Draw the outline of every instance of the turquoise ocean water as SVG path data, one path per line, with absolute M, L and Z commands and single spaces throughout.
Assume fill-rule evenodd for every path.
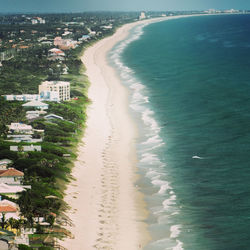
M 192 17 L 170 20 L 134 28 L 127 39 L 116 45 L 109 55 L 109 61 L 117 70 L 124 84 L 130 90 L 130 103 L 131 113 L 141 131 L 137 141 L 138 167 L 141 178 L 137 184 L 144 195 L 150 214 L 147 222 L 153 239 L 144 249 L 149 250 L 171 249 L 206 250 L 223 250 L 250 249 L 250 15 L 226 15 L 224 16 L 212 16 Z

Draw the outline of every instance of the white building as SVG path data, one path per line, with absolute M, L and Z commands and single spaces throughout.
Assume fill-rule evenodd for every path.
M 24 107 L 33 108 L 40 109 L 45 110 L 43 109 L 48 109 L 49 105 L 45 103 L 38 101 L 31 101 L 22 105 Z
M 22 146 L 21 150 L 24 152 L 36 151 L 41 152 L 41 146 L 39 145 L 35 145 L 25 146 L 26 145 Z M 18 151 L 18 146 L 10 146 L 10 151 L 18 152 L 19 150 Z
M 39 94 L 43 92 L 57 92 L 59 96 L 59 100 L 61 101 L 65 101 L 70 100 L 70 84 L 69 82 L 61 81 L 45 81 L 40 85 L 39 86 Z
M 11 168 L 4 170 L 0 170 L 0 183 L 4 183 L 10 185 L 20 185 L 24 175 L 24 173 L 13 168 Z
M 57 119 L 64 120 L 63 117 L 53 114 L 49 114 L 43 117 L 47 120 L 52 120 Z
M 48 112 L 44 111 L 40 111 L 36 110 L 37 111 L 27 111 L 26 114 L 26 118 L 29 120 L 37 118 L 42 114 L 46 114 Z
M 7 135 L 7 140 L 4 141 L 17 142 L 23 142 L 34 143 L 41 142 L 44 140 L 41 138 L 32 138 L 32 135 L 15 134 L 13 135 Z
M 3 199 L 5 200 L 0 201 L 0 218 L 2 218 L 2 214 L 4 213 L 5 215 L 5 219 L 7 219 L 8 220 L 9 218 L 20 219 L 19 214 L 19 208 L 17 204 L 8 200 Z M 0 249 L 2 249 L 1 247 Z
M 28 101 L 39 100 L 40 98 L 41 97 L 37 94 L 24 94 L 20 95 L 4 95 L 5 99 L 8 101 L 15 101 L 13 100 L 22 101 Z
M 32 25 L 39 23 L 38 22 L 38 20 L 36 19 L 32 19 L 31 21 Z
M 11 123 L 11 125 L 8 125 L 9 129 L 10 132 L 12 133 L 16 133 L 31 134 L 33 133 L 33 129 L 31 125 L 29 125 L 21 123 Z
M 141 20 L 146 18 L 145 12 L 141 12 L 140 16 L 139 17 L 140 21 Z
M 1 159 L 0 162 L 0 170 L 8 169 L 7 168 L 7 166 L 12 163 L 12 160 L 6 159 Z
M 23 186 L 19 186 L 9 185 L 4 183 L 0 183 L 0 194 L 5 195 L 12 198 L 18 198 L 18 193 L 25 191 L 27 189 Z
M 58 102 L 59 100 L 59 96 L 57 92 L 49 91 L 47 92 L 43 92 L 39 94 L 31 94 L 13 95 L 3 95 L 4 98 L 8 101 L 53 101 Z

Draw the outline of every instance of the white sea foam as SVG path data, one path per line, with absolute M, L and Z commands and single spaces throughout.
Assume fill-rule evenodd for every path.
M 166 184 L 161 186 L 159 191 L 157 192 L 160 194 L 165 194 L 168 189 L 170 189 L 170 187 L 168 183 Z
M 171 230 L 170 238 L 177 238 L 179 235 L 181 231 L 181 225 L 173 225 L 172 227 L 171 225 L 170 232 Z
M 154 113 L 153 111 L 147 108 L 142 114 L 142 117 L 141 115 L 143 122 L 144 120 L 145 125 L 149 126 L 151 129 L 157 133 L 161 132 L 160 131 L 160 126 L 159 128 L 158 124 L 154 118 L 152 118 L 152 116 Z
M 130 37 L 126 40 L 118 44 L 110 54 L 111 59 L 120 73 L 121 80 L 129 87 L 132 93 L 131 98 L 130 108 L 136 112 L 141 116 L 141 120 L 144 124 L 143 130 L 146 136 L 145 140 L 141 144 L 141 153 L 139 150 L 139 165 L 145 169 L 149 168 L 146 173 L 146 177 L 149 178 L 153 186 L 159 188 L 158 192 L 155 195 L 159 201 L 158 206 L 152 207 L 150 208 L 152 212 L 157 219 L 158 223 L 168 223 L 168 218 L 177 215 L 179 208 L 175 207 L 176 200 L 176 196 L 171 185 L 167 180 L 167 175 L 160 170 L 167 165 L 162 163 L 156 149 L 164 145 L 164 142 L 160 136 L 159 131 L 160 133 L 161 128 L 155 119 L 155 114 L 149 105 L 150 105 L 147 87 L 140 82 L 136 77 L 134 71 L 125 65 L 122 61 L 121 56 L 125 48 L 132 42 L 140 38 L 143 33 L 144 24 L 136 27 Z M 182 243 L 176 239 L 179 235 L 180 229 L 179 225 L 175 225 L 170 227 L 170 238 L 159 240 L 153 243 L 164 248 L 168 245 L 174 250 L 182 250 Z
M 144 144 L 142 145 L 157 144 L 164 142 L 163 141 L 160 137 L 159 135 L 155 135 L 155 136 L 149 138 L 141 144 Z
M 143 154 L 142 154 L 140 162 L 144 163 L 151 164 L 159 162 L 159 159 L 157 155 L 152 153 L 145 153 Z
M 170 207 L 171 206 L 177 203 L 175 202 L 176 200 L 176 195 L 171 195 L 169 198 L 164 200 L 162 204 L 165 210 L 168 210 Z
M 159 173 L 155 170 L 150 168 L 148 172 L 146 173 L 146 177 L 151 178 L 159 175 Z
M 183 250 L 183 243 L 181 241 L 177 240 L 176 243 L 177 241 L 177 245 L 176 246 L 171 249 L 173 250 Z

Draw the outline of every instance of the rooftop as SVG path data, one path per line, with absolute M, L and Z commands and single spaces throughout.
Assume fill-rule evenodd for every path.
M 22 105 L 22 106 L 26 107 L 31 106 L 35 107 L 38 106 L 48 106 L 48 104 L 38 101 L 31 101 L 29 102 L 28 102 Z
M 15 212 L 18 210 L 16 208 L 10 205 L 3 205 L 5 206 L 0 205 L 0 213 L 4 213 L 3 212 L 7 213 L 11 212 Z
M 4 177 L 17 176 L 24 176 L 24 173 L 20 171 L 13 168 L 10 168 L 6 170 L 0 170 L 0 177 Z

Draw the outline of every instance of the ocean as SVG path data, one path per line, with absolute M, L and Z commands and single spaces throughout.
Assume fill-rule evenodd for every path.
M 127 39 L 117 44 L 110 52 L 108 56 L 110 64 L 116 69 L 124 85 L 129 89 L 130 113 L 140 129 L 137 141 L 138 171 L 141 177 L 137 184 L 143 194 L 150 214 L 147 221 L 152 240 L 144 250 L 180 249 L 195 250 L 227 250 L 250 249 L 250 82 L 250 15 L 216 15 L 214 16 L 200 16 L 168 20 L 148 25 L 140 25 L 132 29 Z

